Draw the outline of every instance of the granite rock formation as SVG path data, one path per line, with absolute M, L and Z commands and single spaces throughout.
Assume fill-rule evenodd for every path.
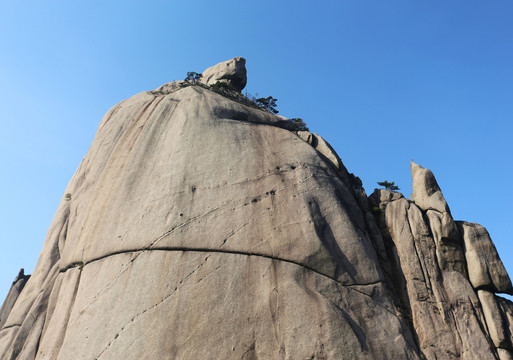
M 219 81 L 226 83 L 228 87 L 235 91 L 241 91 L 246 86 L 247 80 L 247 75 L 245 66 L 246 60 L 240 56 L 224 62 L 222 62 L 207 69 L 203 72 L 200 81 L 206 85 L 212 85 Z
M 288 119 L 232 101 L 201 86 L 181 87 L 175 82 L 136 95 L 114 106 L 103 118 L 91 147 L 70 182 L 53 221 L 34 272 L 28 281 L 21 272 L 0 311 L 0 359 L 12 359 L 470 359 L 512 359 L 513 304 L 495 294 L 512 291 L 511 282 L 489 237 L 482 226 L 454 220 L 432 173 L 412 162 L 413 192 L 411 201 L 395 191 L 377 190 L 368 198 L 359 178 L 349 173 L 332 147 L 316 133 L 287 131 Z M 225 76 L 226 64 L 208 68 L 202 79 L 229 79 L 239 92 L 246 81 L 245 69 L 232 77 Z

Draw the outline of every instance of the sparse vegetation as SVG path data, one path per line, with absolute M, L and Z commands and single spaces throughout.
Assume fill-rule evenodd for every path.
M 293 118 L 289 120 L 292 121 L 287 129 L 295 132 L 302 131 L 309 131 L 309 130 L 302 118 Z
M 254 95 L 247 91 L 247 88 L 244 92 L 244 96 L 249 100 L 255 103 L 257 98 L 259 97 L 258 93 L 255 93 Z
M 196 85 L 200 84 L 199 80 L 201 79 L 202 75 L 201 73 L 193 72 L 187 72 L 187 76 L 181 84 L 180 82 L 180 87 L 182 88 L 194 85 Z
M 243 94 L 230 88 L 225 82 L 219 81 L 208 86 L 200 81 L 202 74 L 195 72 L 187 72 L 187 77 L 180 83 L 180 87 L 182 88 L 190 86 L 198 86 L 215 92 L 225 97 L 244 105 L 269 112 L 273 114 L 277 114 L 280 112 L 276 109 L 278 100 L 272 96 L 264 97 L 258 97 L 258 92 L 254 95 L 250 93 L 246 90 Z M 294 132 L 303 131 L 310 131 L 302 118 L 292 118 L 287 126 L 285 126 L 286 129 Z
M 66 193 L 64 197 L 65 202 L 66 201 L 70 201 L 72 197 L 72 194 L 70 193 Z
M 202 76 L 202 74 L 201 73 L 191 72 L 187 72 L 187 76 L 184 81 L 187 82 L 198 82 Z
M 217 81 L 217 82 L 211 85 L 210 84 L 210 89 L 212 89 L 214 91 L 219 93 L 231 91 L 230 90 L 228 86 L 225 82 Z
M 276 106 L 277 99 L 271 96 L 269 96 L 266 98 L 263 97 L 256 99 L 255 103 L 260 107 L 274 114 L 276 114 L 279 112 L 276 108 L 277 104 Z
M 376 213 L 376 215 L 381 213 L 382 211 L 382 209 L 378 206 L 373 206 L 371 210 L 375 215 Z
M 395 182 L 389 182 L 385 180 L 386 181 L 378 182 L 377 183 L 377 184 L 383 187 L 387 190 L 392 191 L 396 191 L 400 189 L 399 187 L 395 185 Z

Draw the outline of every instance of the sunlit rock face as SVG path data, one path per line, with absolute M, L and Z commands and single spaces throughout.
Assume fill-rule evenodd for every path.
M 246 61 L 243 57 L 237 57 L 210 67 L 203 72 L 200 81 L 207 85 L 213 85 L 219 81 L 225 83 L 231 89 L 240 92 L 246 86 L 247 80 L 247 74 L 245 65 Z
M 348 172 L 333 148 L 318 134 L 285 131 L 288 122 L 285 118 L 232 101 L 201 86 L 182 87 L 174 81 L 152 91 L 140 93 L 114 106 L 101 122 L 91 148 L 68 185 L 47 236 L 36 268 L 30 279 L 19 276 L 0 311 L 0 359 L 472 359 L 508 359 L 512 348 L 513 304 L 494 293 L 511 291 L 511 284 L 490 239 L 479 225 L 454 221 L 431 171 L 412 164 L 415 203 L 396 192 L 377 190 L 368 199 L 359 179 Z M 240 68 L 240 57 L 230 61 Z

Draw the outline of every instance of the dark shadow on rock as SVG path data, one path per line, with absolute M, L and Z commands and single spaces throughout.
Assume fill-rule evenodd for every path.
M 349 314 L 341 308 L 337 306 L 337 308 L 344 318 L 349 326 L 350 326 L 353 332 L 357 338 L 360 344 L 362 352 L 366 352 L 370 350 L 367 344 L 367 339 L 366 335 L 364 331 L 357 322 L 353 320 Z
M 341 275 L 346 274 L 349 276 L 353 283 L 357 273 L 356 269 L 343 252 L 336 240 L 332 230 L 329 224 L 326 220 L 319 206 L 315 200 L 311 199 L 309 202 L 309 209 L 312 220 L 313 220 L 316 233 L 321 242 L 326 252 L 330 255 L 333 262 L 329 268 L 333 267 L 331 275 L 338 279 Z M 324 270 L 327 264 L 319 263 L 321 262 L 325 262 L 325 256 L 321 253 L 316 253 L 308 258 L 307 260 L 312 267 Z

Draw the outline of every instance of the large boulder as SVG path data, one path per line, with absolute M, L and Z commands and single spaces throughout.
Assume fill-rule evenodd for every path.
M 477 293 L 482 306 L 485 317 L 488 332 L 494 344 L 498 348 L 513 350 L 512 346 L 506 316 L 501 309 L 496 296 L 492 293 L 485 290 L 478 290 Z
M 469 278 L 473 286 L 477 289 L 481 288 L 494 292 L 513 294 L 513 287 L 510 278 L 486 229 L 482 226 L 478 224 L 461 221 L 457 222 L 463 236 L 466 260 L 468 267 Z
M 222 62 L 207 69 L 202 73 L 201 82 L 207 85 L 212 85 L 219 81 L 225 83 L 231 89 L 239 92 L 246 86 L 247 80 L 247 74 L 245 66 L 246 60 L 242 57 L 235 57 L 235 58 Z

